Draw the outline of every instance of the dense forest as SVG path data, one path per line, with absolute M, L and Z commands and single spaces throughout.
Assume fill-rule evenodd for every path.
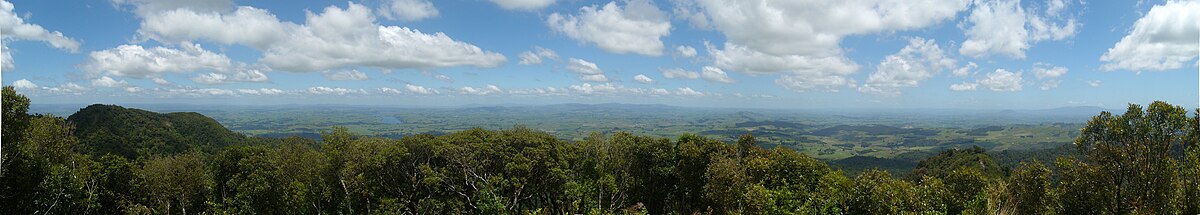
M 943 151 L 918 163 L 911 173 L 898 177 L 877 169 L 849 175 L 821 161 L 786 148 L 761 149 L 751 133 L 731 144 L 687 133 L 673 139 L 622 133 L 594 134 L 582 141 L 565 141 L 546 133 L 518 126 L 502 130 L 471 129 L 442 135 L 413 135 L 395 139 L 357 135 L 342 127 L 333 127 L 317 139 L 251 137 L 229 131 L 210 118 L 194 113 L 158 113 L 109 105 L 92 105 L 68 117 L 27 114 L 29 100 L 9 87 L 3 87 L 3 144 L 0 171 L 0 210 L 7 214 L 550 214 L 1128 214 L 1200 214 L 1200 116 L 1189 117 L 1187 109 L 1157 101 L 1145 108 L 1132 104 L 1123 115 L 1103 112 L 1091 119 L 1076 140 L 1071 153 L 1051 160 L 1029 160 L 1013 168 L 999 168 L 996 158 L 979 147 Z

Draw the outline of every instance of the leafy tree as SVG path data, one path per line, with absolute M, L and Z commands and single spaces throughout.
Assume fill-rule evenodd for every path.
M 1098 188 L 1107 190 L 1101 196 L 1106 204 L 1098 205 L 1104 211 L 1114 213 L 1174 213 L 1179 185 L 1178 163 L 1171 154 L 1183 146 L 1192 145 L 1186 135 L 1190 120 L 1186 115 L 1188 110 L 1159 101 L 1153 103 L 1144 111 L 1140 105 L 1130 104 L 1124 115 L 1116 115 L 1106 112 L 1092 118 L 1082 130 L 1075 143 L 1086 156 L 1086 162 L 1095 167 L 1098 172 L 1097 178 L 1103 186 Z
M 213 186 L 213 177 L 203 153 L 196 151 L 186 153 L 161 157 L 153 157 L 145 161 L 144 165 L 136 172 L 137 176 L 135 188 L 140 193 L 144 194 L 141 204 L 151 209 L 155 213 L 166 213 L 197 214 L 205 211 L 207 198 L 210 194 Z
M 28 126 L 29 117 L 27 113 L 30 100 L 23 95 L 17 94 L 12 86 L 4 86 L 2 90 L 2 100 L 0 103 L 3 109 L 2 120 L 2 129 L 0 129 L 0 139 L 2 139 L 2 144 L 0 144 L 0 175 L 3 175 L 12 159 L 16 157 L 19 152 L 14 146 L 19 143 L 23 142 L 23 133 Z
M 1011 197 L 1012 205 L 1016 207 L 1012 210 L 1018 214 L 1045 214 L 1051 212 L 1053 203 L 1051 188 L 1051 170 L 1039 162 L 1034 161 L 1027 163 L 1022 163 L 1009 177 L 1007 184 L 1011 185 L 1006 196 Z

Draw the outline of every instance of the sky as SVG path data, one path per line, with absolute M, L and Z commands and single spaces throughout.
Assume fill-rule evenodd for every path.
M 105 0 L 67 1 L 17 0 L 0 2 L 0 81 L 42 104 L 138 104 L 171 103 L 226 105 L 323 104 L 432 106 L 586 103 L 631 103 L 687 106 L 785 109 L 860 108 L 1036 109 L 1075 106 L 1118 108 L 1160 100 L 1187 107 L 1200 107 L 1200 1 L 954 0 L 629 0 L 607 1 L 559 0 L 377 0 L 357 1 Z

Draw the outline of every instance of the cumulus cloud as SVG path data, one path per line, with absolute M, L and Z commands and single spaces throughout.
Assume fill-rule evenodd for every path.
M 520 60 L 518 63 L 522 65 L 535 65 L 543 63 L 543 58 L 555 60 L 558 60 L 558 55 L 552 50 L 537 46 L 535 46 L 533 51 L 527 51 L 522 53 L 518 56 Z
M 697 50 L 694 48 L 690 46 L 681 45 L 676 47 L 676 51 L 678 55 L 685 57 L 693 57 L 697 56 Z
M 229 68 L 233 65 L 230 59 L 223 55 L 204 50 L 197 44 L 188 44 L 181 45 L 182 50 L 163 47 L 144 48 L 139 45 L 123 45 L 110 49 L 92 52 L 80 67 L 94 74 L 139 78 L 161 77 L 165 73 L 183 73 L 204 70 L 221 70 Z
M 408 92 L 412 93 L 425 95 L 438 94 L 438 91 L 434 89 L 416 85 L 409 84 L 405 84 L 405 88 Z
M 643 74 L 639 74 L 634 77 L 634 80 L 640 83 L 645 84 L 653 84 L 654 82 L 654 80 L 648 77 Z
M 782 74 L 776 83 L 788 89 L 796 91 L 805 91 L 819 89 L 834 91 L 836 88 L 854 86 L 854 81 L 847 76 L 857 71 L 859 66 L 846 57 L 839 55 L 822 56 L 818 55 L 802 55 L 796 54 L 774 55 L 754 50 L 748 47 L 730 43 L 726 43 L 724 49 L 718 49 L 712 45 L 708 45 L 708 51 L 713 58 L 715 67 L 732 71 L 736 71 L 753 75 L 774 74 Z
M 381 87 L 376 90 L 382 94 L 400 95 L 404 94 L 402 90 L 391 88 L 385 87 Z
M 28 90 L 33 89 L 37 89 L 40 87 L 39 86 L 26 79 L 19 79 L 21 80 L 14 81 L 12 84 L 13 87 L 17 89 L 24 89 Z
M 344 71 L 328 72 L 323 72 L 323 76 L 328 79 L 336 81 L 355 80 L 365 80 L 369 78 L 366 73 L 355 70 L 342 70 Z
M 334 6 L 327 7 L 320 13 L 307 12 L 304 25 L 281 21 L 266 10 L 243 6 L 232 12 L 200 12 L 184 9 L 172 10 L 145 16 L 138 32 L 144 37 L 169 43 L 201 39 L 224 44 L 241 44 L 263 52 L 260 62 L 275 69 L 300 72 L 329 70 L 353 66 L 365 66 L 389 69 L 450 67 L 455 66 L 496 67 L 507 61 L 503 55 L 493 52 L 485 51 L 474 45 L 455 40 L 440 32 L 429 34 L 405 27 L 378 25 L 370 9 L 356 3 L 350 3 L 345 9 Z
M 692 88 L 688 87 L 684 87 L 682 88 L 677 88 L 675 92 L 676 95 L 685 96 L 696 96 L 696 97 L 700 96 L 704 96 L 707 94 L 692 89 Z
M 1160 71 L 1180 68 L 1200 56 L 1200 52 L 1197 48 L 1200 44 L 1196 38 L 1200 38 L 1200 1 L 1170 1 L 1163 5 L 1156 5 L 1144 16 L 1136 21 L 1130 32 L 1099 58 L 1104 62 L 1100 69 L 1107 71 L 1119 70 L 1140 71 Z
M 1038 63 L 1034 65 L 1032 70 L 1035 76 L 1038 80 L 1042 82 L 1039 89 L 1046 90 L 1056 88 L 1062 82 L 1058 78 L 1066 74 L 1069 70 L 1065 67 L 1059 66 L 1054 66 L 1047 64 L 1042 63 Z
M 567 70 L 571 72 L 578 74 L 581 81 L 603 82 L 607 82 L 608 80 L 603 71 L 599 69 L 597 65 L 591 62 L 585 60 L 574 58 L 568 60 Z
M 1022 72 L 1017 72 L 1015 73 L 1007 71 L 1003 69 L 998 69 L 995 71 L 987 74 L 985 78 L 978 81 L 978 84 L 993 91 L 999 91 L 1003 92 L 1008 91 L 1018 91 L 1022 90 L 1023 81 Z
M 0 44 L 0 72 L 11 71 L 15 68 L 15 64 L 12 62 L 13 60 L 9 50 L 5 44 Z
M 335 88 L 320 86 L 316 87 L 312 87 L 307 89 L 307 93 L 318 95 L 340 95 L 361 94 L 369 94 L 365 90 L 359 89 L 352 89 L 333 87 Z
M 719 68 L 707 66 L 702 69 L 701 76 L 704 79 L 711 82 L 724 83 L 734 83 L 735 81 L 727 75 L 728 74 Z
M 999 0 L 995 1 L 984 1 L 977 3 L 965 22 L 969 26 L 965 31 L 967 38 L 962 44 L 959 50 L 961 54 L 977 58 L 984 57 L 994 53 L 1014 58 L 1023 59 L 1027 50 L 1033 42 L 1045 40 L 1062 40 L 1073 36 L 1077 31 L 1076 23 L 1074 17 L 1067 14 L 1062 14 L 1062 9 L 1066 7 L 1066 2 L 1056 0 L 1048 2 L 1044 13 L 1030 12 L 1022 7 L 1019 0 Z
M 696 79 L 700 77 L 700 74 L 697 72 L 687 71 L 683 69 L 679 68 L 673 68 L 671 69 L 660 69 L 664 77 L 674 79 L 678 78 L 679 79 Z
M 476 88 L 467 86 L 460 88 L 460 93 L 463 94 L 480 95 L 499 94 L 505 92 L 498 87 L 494 85 L 489 84 L 482 88 Z
M 0 1 L 0 32 L 4 32 L 0 37 L 0 39 L 13 40 L 26 40 L 46 42 L 53 47 L 77 53 L 80 43 L 74 39 L 64 36 L 62 32 L 48 30 L 36 24 L 25 23 L 24 19 L 17 15 L 14 10 L 15 6 L 11 3 L 7 1 Z
M 429 0 L 385 0 L 377 12 L 382 16 L 391 20 L 397 20 L 414 21 L 438 16 L 439 12 Z
M 154 83 L 161 86 L 168 86 L 172 84 L 171 82 L 165 79 L 160 77 L 156 77 L 151 79 L 153 83 Z
M 974 62 L 969 62 L 968 64 L 952 71 L 951 75 L 958 77 L 965 77 L 969 75 L 975 70 L 978 69 L 978 65 Z
M 977 83 L 962 82 L 964 83 L 954 84 L 952 84 L 949 88 L 953 91 L 975 91 L 978 85 Z
M 632 53 L 650 56 L 661 56 L 664 48 L 661 38 L 670 34 L 671 24 L 667 16 L 649 0 L 631 0 L 625 2 L 624 7 L 618 6 L 616 2 L 611 2 L 601 7 L 594 5 L 580 8 L 578 15 L 565 15 L 553 12 L 547 19 L 547 24 L 555 31 L 582 42 L 591 43 L 608 52 L 621 54 L 626 53 Z
M 509 10 L 523 10 L 528 11 L 541 9 L 553 4 L 556 0 L 488 0 L 498 5 L 502 8 Z
M 92 86 L 101 87 L 122 87 L 129 86 L 127 82 L 123 80 L 116 80 L 112 78 L 107 76 L 103 76 L 103 77 L 95 79 L 91 81 Z
M 244 65 L 243 67 L 224 70 L 214 73 L 201 74 L 191 78 L 192 81 L 198 83 L 211 85 L 220 84 L 224 84 L 236 82 L 266 82 L 270 79 L 265 75 L 261 69 L 247 68 Z M 159 78 L 155 78 L 154 82 L 159 83 Z
M 285 93 L 285 91 L 279 89 L 273 88 L 261 88 L 259 89 L 237 89 L 238 93 L 245 95 L 280 95 Z
M 921 82 L 930 78 L 944 70 L 952 68 L 956 65 L 955 60 L 945 55 L 942 49 L 931 39 L 913 38 L 908 45 L 895 54 L 887 56 L 877 67 L 877 71 L 871 74 L 863 85 L 857 89 L 861 92 L 882 95 L 900 95 L 899 88 L 914 87 L 919 86 Z
M 693 24 L 702 22 L 694 21 L 699 16 L 726 36 L 727 40 L 721 48 L 706 44 L 716 67 L 729 71 L 753 74 L 777 74 L 781 76 L 775 82 L 785 88 L 797 91 L 820 90 L 836 91 L 837 88 L 854 86 L 855 81 L 847 76 L 858 70 L 859 66 L 844 56 L 840 43 L 845 36 L 918 29 L 923 28 L 954 18 L 956 14 L 967 9 L 969 0 L 944 1 L 928 0 L 916 1 L 896 0 L 840 1 L 811 1 L 769 0 L 748 1 L 740 0 L 699 0 L 694 4 L 696 13 L 689 16 Z M 678 15 L 691 9 L 685 8 L 676 10 Z
M 1098 80 L 1090 80 L 1085 82 L 1091 87 L 1100 87 L 1102 85 L 1102 81 Z

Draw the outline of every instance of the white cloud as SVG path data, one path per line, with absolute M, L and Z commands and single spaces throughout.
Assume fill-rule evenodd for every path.
M 708 51 L 714 60 L 714 66 L 728 71 L 755 74 L 778 74 L 777 84 L 794 91 L 821 90 L 835 91 L 842 87 L 852 87 L 855 81 L 847 76 L 858 71 L 859 66 L 844 56 L 840 43 L 845 36 L 919 29 L 952 19 L 969 5 L 969 0 L 946 1 L 942 0 L 925 0 L 919 1 L 899 0 L 828 1 L 758 0 L 697 0 L 696 6 L 709 20 L 712 26 L 724 34 L 727 40 L 720 49 L 708 44 Z M 693 14 L 688 19 L 695 21 L 701 15 Z M 687 11 L 691 9 L 683 8 L 675 11 Z
M 661 56 L 664 46 L 660 38 L 670 34 L 671 24 L 667 16 L 648 0 L 629 0 L 624 7 L 617 6 L 616 2 L 610 2 L 602 7 L 594 5 L 579 8 L 580 15 L 563 15 L 555 12 L 547 18 L 547 23 L 554 31 L 562 33 L 571 38 L 584 42 L 593 43 L 598 47 L 608 52 L 621 54 L 626 53 L 632 53 L 650 56 Z
M 585 60 L 574 58 L 568 60 L 567 70 L 571 72 L 579 75 L 579 79 L 582 81 L 603 82 L 607 82 L 608 80 L 604 73 L 596 64 L 589 62 Z
M 607 82 L 610 80 L 603 74 L 595 74 L 591 75 L 581 75 L 579 76 L 579 80 L 587 82 Z
M 843 37 L 849 35 L 917 29 L 923 28 L 955 17 L 958 12 L 965 10 L 968 5 L 968 0 L 917 0 L 814 1 L 773 0 L 699 0 L 697 5 L 711 20 L 713 25 L 728 37 L 729 42 L 772 55 L 821 55 L 826 56 L 840 54 L 838 44 Z
M 367 80 L 368 78 L 367 74 L 363 72 L 356 70 L 342 70 L 344 71 L 330 72 L 323 72 L 322 75 L 326 78 L 330 80 L 340 81 L 351 80 Z
M 40 87 L 39 86 L 26 79 L 19 79 L 21 80 L 14 81 L 12 84 L 13 87 L 17 89 L 27 89 L 25 90 L 33 89 L 37 89 Z
M 505 92 L 498 87 L 490 84 L 482 88 L 476 88 L 467 86 L 460 89 L 460 93 L 465 94 L 481 95 L 498 94 Z
M 378 10 L 379 14 L 384 17 L 391 20 L 397 20 L 414 21 L 438 16 L 439 12 L 429 0 L 385 0 L 384 2 Z
M 392 88 L 384 87 L 382 87 L 377 89 L 381 94 L 385 94 L 400 95 L 404 94 L 401 90 Z
M 952 68 L 956 65 L 955 60 L 945 55 L 943 51 L 932 39 L 928 40 L 917 38 L 910 40 L 908 45 L 895 54 L 887 56 L 877 67 L 877 71 L 871 74 L 863 85 L 857 89 L 861 92 L 883 95 L 900 95 L 899 88 L 914 87 L 919 86 L 920 82 L 930 78 L 944 70 Z
M 139 45 L 122 45 L 112 49 L 97 51 L 90 53 L 87 60 L 79 67 L 96 75 L 107 75 L 138 78 L 147 78 L 160 77 L 165 73 L 183 73 L 202 70 L 222 70 L 230 68 L 232 64 L 228 57 L 202 49 L 198 44 L 185 44 L 181 45 L 182 50 L 173 49 L 164 47 L 157 47 L 146 49 Z
M 155 77 L 157 78 L 152 78 L 152 82 L 153 82 L 158 85 L 163 86 L 168 86 L 172 84 L 171 82 L 165 79 L 160 77 Z
M 359 89 L 336 88 L 338 87 L 334 88 L 320 86 L 308 88 L 307 92 L 311 94 L 322 95 L 340 95 L 361 94 L 368 94 L 365 90 Z
M 842 87 L 852 87 L 856 84 L 854 80 L 841 76 L 833 76 L 823 75 L 813 76 L 791 75 L 783 75 L 781 78 L 776 80 L 775 83 L 789 90 L 797 91 L 801 92 L 815 90 L 822 90 L 836 92 Z
M 1034 65 L 1033 71 L 1038 79 L 1057 78 L 1065 75 L 1068 71 L 1067 67 L 1058 66 L 1054 66 L 1046 64 L 1039 63 Z
M 1047 80 L 1042 83 L 1039 88 L 1042 90 L 1047 90 L 1055 88 L 1057 88 L 1061 82 L 1061 80 L 1053 79 L 1055 80 Z
M 112 78 L 107 76 L 103 76 L 103 77 L 96 79 L 95 79 L 91 81 L 92 86 L 101 87 L 122 87 L 129 86 L 127 82 L 123 80 L 116 80 Z
M 1085 82 L 1091 87 L 1100 87 L 1102 85 L 1102 81 L 1098 80 L 1090 80 Z
M 734 83 L 735 81 L 728 76 L 726 72 L 725 72 L 719 68 L 707 66 L 702 69 L 701 76 L 704 79 L 711 82 L 726 83 Z
M 5 32 L 0 35 L 0 39 L 41 41 L 45 42 L 53 47 L 73 52 L 77 52 L 81 43 L 74 39 L 64 36 L 61 32 L 55 31 L 50 31 L 36 24 L 25 23 L 24 19 L 17 15 L 14 10 L 15 6 L 11 3 L 7 1 L 0 1 L 0 32 Z
M 518 64 L 523 65 L 534 65 L 541 64 L 542 62 L 541 58 L 535 54 L 527 51 L 520 54 L 518 56 L 520 60 L 519 60 Z
M 979 80 L 977 83 L 993 91 L 1018 91 L 1022 90 L 1023 81 L 1022 72 L 1017 72 L 1015 73 L 1007 71 L 1003 69 L 997 69 L 997 70 L 986 75 L 985 79 Z
M 198 83 L 211 85 L 220 84 L 225 84 L 235 82 L 266 82 L 270 80 L 260 69 L 248 68 L 245 66 L 237 68 L 224 70 L 216 73 L 208 73 L 199 75 L 191 78 L 192 81 Z M 155 78 L 154 82 L 158 83 L 158 79 L 162 78 Z
M 650 90 L 647 92 L 651 95 L 660 96 L 668 95 L 672 94 L 666 89 L 658 88 L 654 88 Z
M 552 50 L 541 47 L 535 46 L 535 50 L 531 51 L 527 51 L 519 54 L 519 64 L 524 65 L 534 65 L 543 63 L 543 58 L 558 60 L 558 55 Z
M 84 87 L 74 83 L 68 82 L 69 83 L 61 84 L 57 87 L 53 87 L 43 88 L 52 93 L 61 93 L 76 94 L 80 94 L 88 90 L 88 89 Z
M 494 3 L 505 9 L 510 10 L 523 10 L 528 11 L 541 9 L 553 4 L 556 0 L 488 0 Z
M 1106 71 L 1120 70 L 1139 71 L 1157 71 L 1181 68 L 1200 56 L 1200 39 L 1200 8 L 1200 1 L 1170 1 L 1163 5 L 1156 5 L 1144 16 L 1136 21 L 1131 31 L 1099 58 L 1105 63 L 1100 68 Z
M 271 88 L 261 88 L 259 89 L 237 89 L 238 93 L 245 95 L 280 95 L 285 93 L 285 91 L 279 89 Z M 311 88 L 310 91 L 312 90 Z
M 11 61 L 13 61 L 11 54 L 9 50 L 5 44 L 0 43 L 0 72 L 4 72 L 11 71 L 15 68 L 15 64 Z
M 681 45 L 676 47 L 676 51 L 680 56 L 687 57 L 693 57 L 697 56 L 697 51 L 694 47 Z
M 452 83 L 454 80 L 450 77 L 446 75 L 442 74 L 438 74 L 434 76 L 434 78 L 441 81 L 450 82 Z
M 696 72 L 687 71 L 680 68 L 674 68 L 670 69 L 660 69 L 660 70 L 665 78 L 670 78 L 675 79 L 673 78 L 690 79 L 696 79 L 700 77 L 700 73 Z
M 1040 63 L 1036 63 L 1032 69 L 1037 79 L 1044 82 L 1040 85 L 1040 89 L 1045 90 L 1056 88 L 1062 82 L 1058 78 L 1066 74 L 1069 70 L 1065 67 L 1059 66 L 1053 66 L 1048 64 Z
M 1074 17 L 1060 13 L 1068 5 L 1061 1 L 1051 1 L 1047 7 L 1046 13 L 1028 12 L 1022 7 L 1019 0 L 998 0 L 992 1 L 978 2 L 965 22 L 970 25 L 965 31 L 967 38 L 962 44 L 959 50 L 961 54 L 977 58 L 984 57 L 993 54 L 999 54 L 1014 58 L 1023 59 L 1027 49 L 1031 47 L 1031 43 L 1044 40 L 1060 40 L 1072 37 L 1077 31 L 1076 23 Z
M 645 84 L 653 84 L 654 82 L 654 80 L 648 77 L 643 74 L 639 74 L 634 77 L 634 80 L 640 83 Z
M 974 62 L 969 62 L 968 64 L 960 68 L 956 69 L 952 71 L 952 75 L 956 77 L 964 77 L 969 76 L 971 72 L 977 69 L 978 69 L 978 65 Z
M 973 83 L 963 82 L 964 83 L 956 84 L 952 84 L 949 88 L 953 91 L 975 91 L 978 85 L 977 83 Z
M 616 93 L 619 89 L 623 89 L 623 87 L 620 87 L 611 83 L 605 83 L 601 84 L 593 85 L 589 83 L 584 83 L 580 85 L 572 85 L 567 88 L 577 93 L 588 94 L 595 94 Z
M 261 9 L 243 6 L 231 13 L 199 12 L 183 9 L 169 11 L 146 16 L 138 33 L 145 37 L 169 43 L 202 39 L 224 44 L 239 44 L 248 46 L 263 52 L 259 62 L 276 69 L 301 72 L 330 70 L 353 66 L 377 67 L 387 69 L 410 68 L 429 68 L 458 66 L 493 67 L 500 65 L 507 60 L 502 54 L 485 51 L 474 45 L 452 39 L 443 33 L 426 34 L 414 29 L 403 27 L 377 25 L 371 10 L 359 4 L 350 3 L 346 9 L 330 6 L 320 13 L 307 13 L 305 25 L 279 21 L 273 14 Z
M 796 91 L 805 91 L 817 89 L 823 89 L 833 91 L 841 87 L 850 87 L 854 85 L 854 81 L 847 76 L 857 71 L 859 66 L 846 57 L 839 55 L 827 56 L 805 55 L 775 55 L 753 50 L 747 47 L 730 43 L 726 43 L 723 51 L 708 44 L 708 51 L 713 58 L 715 67 L 727 70 L 745 73 L 753 75 L 773 74 L 782 73 L 781 78 L 776 80 L 776 83 L 788 89 Z
M 425 95 L 438 94 L 438 91 L 434 89 L 416 85 L 409 84 L 405 84 L 405 88 L 408 92 L 412 93 Z
M 689 87 L 684 87 L 682 88 L 678 88 L 675 92 L 676 95 L 685 96 L 704 96 L 707 94 L 692 89 Z

